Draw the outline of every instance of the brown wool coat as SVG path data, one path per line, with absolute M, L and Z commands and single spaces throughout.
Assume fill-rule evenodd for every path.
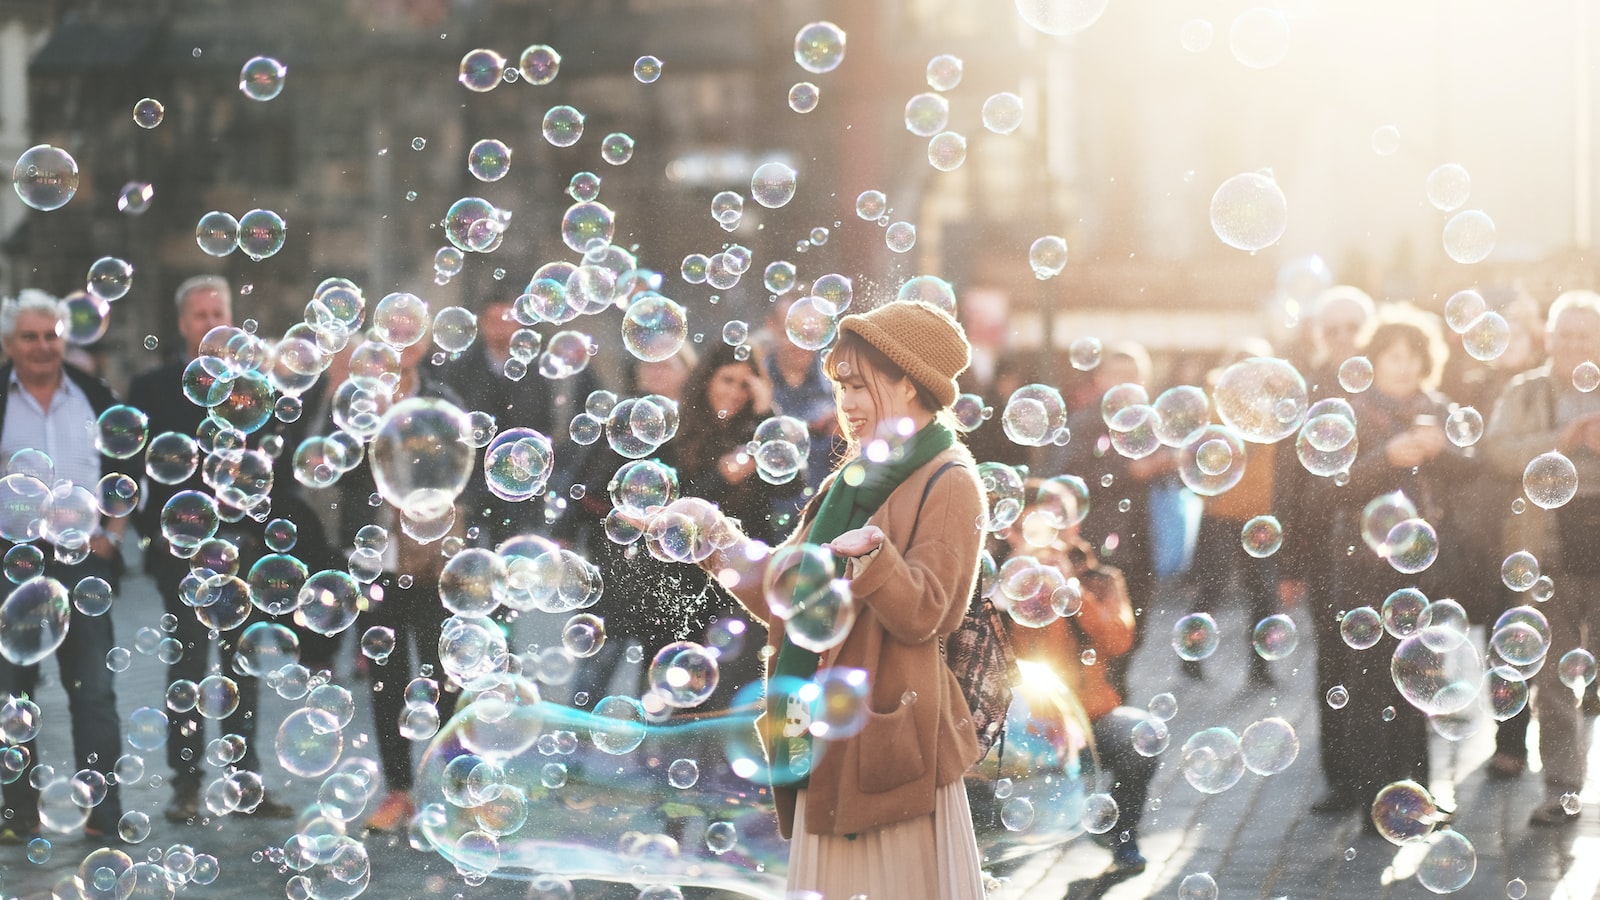
M 975 582 L 983 538 L 977 525 L 985 503 L 968 450 L 957 443 L 911 474 L 868 521 L 887 535 L 880 553 L 852 583 L 859 614 L 847 638 L 825 656 L 823 665 L 864 669 L 870 673 L 869 721 L 857 735 L 840 741 L 815 740 L 807 798 L 807 831 L 821 835 L 854 834 L 933 813 L 936 789 L 957 781 L 978 758 L 975 729 L 957 681 L 943 660 L 939 638 L 955 631 L 965 613 Z M 732 591 L 753 615 L 767 623 L 774 661 L 784 633 L 784 622 L 770 613 L 758 577 L 747 577 Z M 781 834 L 792 837 L 796 790 L 779 787 L 775 791 Z M 946 472 L 936 481 L 923 506 L 913 545 L 907 546 L 929 476 L 952 459 L 966 465 Z M 801 543 L 806 525 L 785 543 Z M 916 700 L 902 702 L 912 692 Z

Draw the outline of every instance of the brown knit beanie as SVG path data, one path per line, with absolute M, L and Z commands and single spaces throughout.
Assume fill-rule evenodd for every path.
M 956 378 L 969 367 L 971 350 L 961 325 L 947 313 L 929 304 L 919 301 L 892 301 L 868 312 L 844 317 L 839 324 L 839 333 L 854 332 L 902 368 L 914 382 L 930 391 L 943 409 L 954 403 L 958 393 Z

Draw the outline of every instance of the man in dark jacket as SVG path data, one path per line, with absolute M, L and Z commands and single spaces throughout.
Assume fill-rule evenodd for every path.
M 26 469 L 54 494 L 84 489 L 97 496 L 97 482 L 114 471 L 114 460 L 99 455 L 94 439 L 99 415 L 117 403 L 109 388 L 91 375 L 64 363 L 64 310 L 56 299 L 37 290 L 26 290 L 0 308 L 0 338 L 9 361 L 0 368 L 0 457 L 8 461 L 25 449 L 40 454 Z M 122 812 L 118 788 L 110 776 L 121 751 L 120 724 L 112 676 L 105 658 L 114 645 L 112 621 L 108 614 L 88 615 L 74 606 L 59 644 L 53 651 L 68 696 L 74 751 L 78 767 L 106 775 L 104 798 L 88 812 L 83 832 L 94 841 L 113 841 Z M 115 587 L 120 571 L 118 551 L 125 520 L 102 516 L 90 529 L 86 546 L 78 529 L 47 536 L 59 541 L 55 547 L 42 547 L 47 557 L 43 576 L 60 584 L 51 590 L 63 595 L 87 578 L 101 578 Z M 40 787 L 34 784 L 30 770 L 4 784 L 4 821 L 0 823 L 0 843 L 24 843 L 38 832 Z M 39 675 L 38 663 L 19 665 L 13 662 L 16 648 L 8 645 L 0 659 L 0 697 L 30 698 L 36 691 Z M 35 742 L 30 740 L 21 747 L 27 764 L 38 763 Z M 30 579 L 10 591 L 37 590 L 43 586 Z M 30 622 L 7 622 L 8 629 L 25 629 Z M 31 625 L 46 631 L 52 623 L 35 620 Z M 42 716 L 44 723 L 58 721 L 49 709 Z M 10 542 L 0 542 L 0 551 L 12 550 Z M 47 512 L 42 503 L 37 512 L 42 521 Z
M 154 580 L 166 611 L 177 620 L 174 636 L 182 645 L 182 655 L 168 666 L 168 684 L 180 680 L 198 683 L 208 675 L 208 645 L 217 643 L 222 673 L 237 681 L 239 705 L 223 722 L 223 731 L 245 737 L 245 755 L 238 761 L 242 769 L 260 772 L 255 744 L 258 679 L 238 673 L 233 663 L 239 631 L 213 642 L 209 629 L 181 599 L 181 583 L 190 571 L 190 561 L 172 553 L 159 525 L 163 509 L 172 497 L 182 491 L 210 492 L 198 469 L 186 481 L 169 485 L 148 478 L 143 487 L 144 500 L 135 523 L 148 542 L 144 567 Z M 231 292 L 227 281 L 217 276 L 197 276 L 182 283 L 176 293 L 179 331 L 185 342 L 185 356 L 141 375 L 130 387 L 129 404 L 146 413 L 150 438 L 169 431 L 196 437 L 209 411 L 189 400 L 182 389 L 185 370 L 200 353 L 200 343 L 213 328 L 232 325 Z M 164 813 L 169 821 L 180 823 L 196 819 L 201 812 L 201 763 L 204 758 L 204 720 L 197 709 L 170 713 L 167 755 L 172 771 L 173 800 Z M 261 553 L 258 530 L 242 517 L 226 534 L 238 546 L 241 575 Z M 281 819 L 292 815 L 290 808 L 265 797 L 252 813 Z M 286 484 L 274 478 L 274 503 L 295 488 L 292 479 Z M 292 445 L 279 458 L 292 454 Z

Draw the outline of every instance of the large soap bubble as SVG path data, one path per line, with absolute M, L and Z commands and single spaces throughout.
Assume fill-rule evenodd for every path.
M 434 520 L 446 514 L 465 486 L 473 468 L 473 449 L 468 439 L 471 429 L 467 415 L 449 401 L 435 398 L 411 398 L 399 402 L 386 413 L 371 443 L 368 455 L 378 492 L 386 500 L 407 515 L 419 520 Z
M 1306 416 L 1308 394 L 1304 378 L 1293 365 L 1282 359 L 1254 357 L 1229 366 L 1218 379 L 1213 395 L 1217 411 L 1223 422 L 1245 440 L 1258 443 L 1272 443 L 1295 433 Z
M 1477 699 L 1484 672 L 1483 662 L 1471 642 L 1463 632 L 1444 625 L 1427 625 L 1402 640 L 1396 649 L 1391 664 L 1392 679 L 1404 698 L 1427 715 L 1444 715 L 1459 712 Z
M 1287 201 L 1281 189 L 1271 177 L 1258 173 L 1244 173 L 1232 177 L 1219 186 L 1212 198 L 1210 206 L 1210 220 L 1214 231 L 1225 244 L 1238 249 L 1254 252 L 1275 244 L 1287 229 Z
M 1091 27 L 1103 14 L 1110 0 L 1014 0 L 1018 15 L 1029 26 L 1045 34 L 1058 35 L 1075 34 Z
M 54 652 L 66 638 L 72 609 L 69 591 L 57 580 L 45 576 L 36 576 L 17 586 L 0 605 L 0 655 L 14 665 L 23 666 L 36 664 Z

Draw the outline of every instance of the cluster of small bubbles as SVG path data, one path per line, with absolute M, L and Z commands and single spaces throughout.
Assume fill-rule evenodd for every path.
M 1225 727 L 1211 727 L 1195 733 L 1182 746 L 1182 770 L 1186 780 L 1197 790 L 1206 794 L 1221 794 L 1238 782 L 1245 770 L 1244 752 L 1238 736 Z
M 1274 614 L 1263 619 L 1253 628 L 1252 637 L 1253 647 L 1258 656 L 1269 661 L 1282 659 L 1291 655 L 1298 644 L 1298 632 L 1293 619 L 1283 614 Z
M 1173 628 L 1172 646 L 1179 656 L 1186 661 L 1197 661 L 1209 657 L 1217 648 L 1220 638 L 1217 625 L 1214 618 L 1208 613 L 1191 613 L 1181 617 Z
M 241 69 L 239 85 L 240 91 L 250 99 L 263 102 L 274 99 L 282 92 L 287 72 L 286 67 L 279 61 L 270 57 L 258 56 L 247 61 Z
M 1481 210 L 1466 210 L 1455 214 L 1447 222 L 1443 231 L 1443 244 L 1447 255 L 1456 262 L 1464 264 L 1474 264 L 1487 258 L 1493 250 L 1496 242 L 1496 227 L 1491 217 Z
M 1558 451 L 1550 451 L 1533 458 L 1525 468 L 1522 481 L 1524 492 L 1528 500 L 1542 509 L 1554 509 L 1565 505 L 1575 496 L 1578 485 L 1576 468 L 1571 460 Z
M 1210 201 L 1210 219 L 1213 230 L 1224 243 L 1232 247 L 1254 253 L 1276 243 L 1287 229 L 1287 201 L 1281 189 L 1269 175 L 1258 173 L 1243 173 L 1227 179 L 1217 190 Z
M 1029 264 L 1036 278 L 1043 280 L 1049 279 L 1060 273 L 1066 264 L 1068 257 L 1068 249 L 1064 239 L 1053 234 L 1037 238 L 1031 245 L 1029 251 Z

